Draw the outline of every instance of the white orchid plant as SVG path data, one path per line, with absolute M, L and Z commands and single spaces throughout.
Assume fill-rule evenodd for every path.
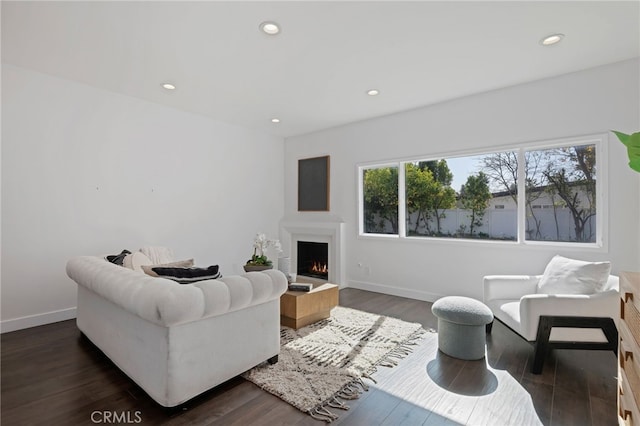
M 272 261 L 268 259 L 266 252 L 270 249 L 272 249 L 279 253 L 282 251 L 280 241 L 276 239 L 268 239 L 264 233 L 259 233 L 255 235 L 253 247 L 254 247 L 254 252 L 250 260 L 247 261 L 247 265 L 258 265 L 271 266 L 273 265 Z

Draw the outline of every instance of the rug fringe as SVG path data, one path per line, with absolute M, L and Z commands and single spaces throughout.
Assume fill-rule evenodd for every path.
M 377 382 L 369 373 L 363 372 L 362 375 L 362 377 L 366 378 L 372 381 L 373 381 L 374 384 L 377 384 Z M 377 370 L 372 370 L 374 371 L 370 371 L 371 374 Z M 368 390 L 368 389 L 369 388 L 365 389 Z M 364 383 L 363 384 L 364 386 Z
M 358 378 L 358 384 L 362 387 L 364 391 L 368 391 L 369 389 L 369 388 L 364 382 L 362 379 L 363 378 Z M 376 382 L 374 381 L 374 383 L 378 383 Z
M 336 395 L 344 399 L 356 399 L 360 397 L 361 391 L 350 383 L 350 384 L 345 385 Z
M 323 406 L 321 407 L 317 407 L 309 412 L 310 416 L 318 420 L 324 421 L 328 423 L 332 422 L 332 421 L 338 419 L 336 418 L 340 417 L 333 413 L 328 410 Z
M 427 331 L 423 329 L 419 329 L 411 335 L 391 351 L 374 366 L 372 366 L 369 372 L 371 374 L 377 370 L 376 366 L 380 366 L 392 368 L 398 365 L 399 360 L 402 360 L 413 352 L 413 348 L 409 346 L 416 346 L 419 340 L 423 338 Z M 373 380 L 369 374 L 362 376 Z
M 349 410 L 350 408 L 343 400 L 347 401 L 350 400 L 358 399 L 364 391 L 368 391 L 368 387 L 361 378 L 354 378 L 351 382 L 347 383 L 343 388 L 327 401 L 317 406 L 308 412 L 310 416 L 317 420 L 321 420 L 329 423 L 340 417 L 328 409 L 328 407 L 344 410 Z
M 348 410 L 351 408 L 350 407 L 336 397 L 335 396 L 332 400 L 327 403 L 327 405 L 334 408 L 338 408 L 344 410 Z

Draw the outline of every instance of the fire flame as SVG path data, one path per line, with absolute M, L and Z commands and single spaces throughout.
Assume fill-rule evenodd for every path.
M 328 270 L 327 265 L 328 264 L 315 261 L 313 261 L 312 264 L 311 268 L 311 272 L 315 273 L 324 274 L 328 274 Z

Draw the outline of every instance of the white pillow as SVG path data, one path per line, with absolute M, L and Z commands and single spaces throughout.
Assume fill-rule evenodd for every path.
M 142 267 L 144 265 L 152 265 L 153 263 L 146 255 L 140 252 L 134 252 L 134 253 L 126 255 L 123 261 L 123 266 L 132 270 L 137 271 L 143 272 Z
M 146 246 L 138 250 L 150 259 L 154 265 L 159 264 L 163 264 L 170 263 L 174 261 L 173 252 L 171 249 L 165 247 L 159 246 Z
M 605 287 L 610 273 L 611 267 L 610 262 L 589 262 L 571 259 L 557 255 L 554 256 L 546 267 L 543 275 L 538 284 L 538 293 L 547 294 L 591 294 L 602 291 Z

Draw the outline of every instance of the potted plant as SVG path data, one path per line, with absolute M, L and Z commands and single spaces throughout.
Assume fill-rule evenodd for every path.
M 268 258 L 266 253 L 268 249 L 272 248 L 279 253 L 281 250 L 281 246 L 279 240 L 268 239 L 264 233 L 257 233 L 254 239 L 254 251 L 252 257 L 248 260 L 244 266 L 245 272 L 260 271 L 273 268 L 273 262 Z
M 618 138 L 627 148 L 627 151 L 629 159 L 629 167 L 637 172 L 640 172 L 640 132 L 637 132 L 630 135 L 615 131 L 612 131 Z

